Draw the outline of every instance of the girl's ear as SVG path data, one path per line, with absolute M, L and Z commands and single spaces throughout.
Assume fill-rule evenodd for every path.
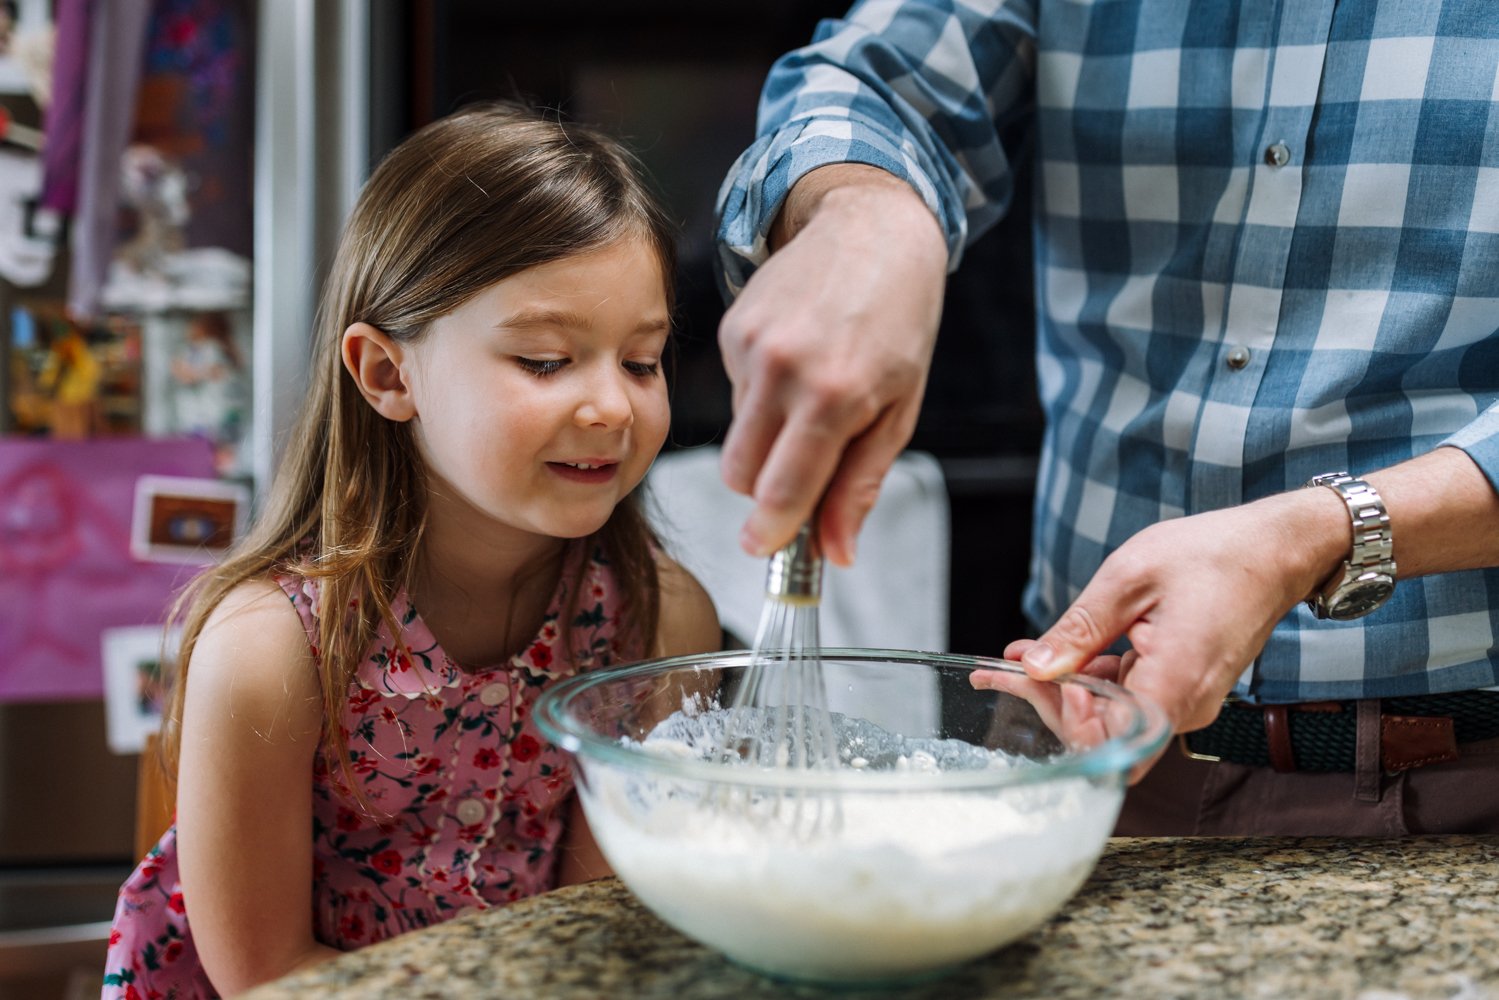
M 348 327 L 342 335 L 341 352 L 343 363 L 362 395 L 379 414 L 393 421 L 408 421 L 417 415 L 414 398 L 401 368 L 404 355 L 402 346 L 376 327 L 364 322 L 356 322 Z

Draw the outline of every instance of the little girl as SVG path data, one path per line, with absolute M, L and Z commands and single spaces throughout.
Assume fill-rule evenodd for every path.
M 644 657 L 712 650 L 720 644 L 716 615 L 702 587 L 660 553 L 631 495 L 666 438 L 669 410 L 661 364 L 670 326 L 673 232 L 623 149 L 597 133 L 501 104 L 466 109 L 415 133 L 385 159 L 367 183 L 345 229 L 321 303 L 308 396 L 264 513 L 240 550 L 196 581 L 184 627 L 179 678 L 161 738 L 177 777 L 177 820 L 121 889 L 106 967 L 105 997 L 228 995 L 401 932 L 607 873 L 577 806 L 567 759 L 537 736 L 529 715 L 539 693 L 556 678 Z

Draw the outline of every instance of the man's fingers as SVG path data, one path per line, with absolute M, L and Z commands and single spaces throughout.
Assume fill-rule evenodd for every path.
M 784 412 L 763 390 L 747 390 L 742 405 L 737 399 L 734 407 L 736 415 L 727 432 L 720 458 L 721 472 L 724 482 L 734 491 L 748 496 L 753 494 L 756 480 L 783 425 Z
M 820 537 L 827 557 L 838 566 L 850 566 L 854 560 L 858 533 L 876 501 L 884 479 L 909 440 L 914 427 L 914 420 L 906 418 L 907 405 L 898 404 L 882 413 L 873 426 L 849 445 L 822 500 L 819 524 Z
M 1040 679 L 1053 679 L 1062 675 L 1075 672 L 1106 649 L 1113 639 L 1122 634 L 1127 624 L 1116 625 L 1107 618 L 1103 618 L 1080 597 L 1023 655 L 1022 662 L 1031 675 Z
M 1128 567 L 1121 569 L 1106 560 L 1080 595 L 1055 623 L 1025 651 L 1021 661 L 1031 675 L 1041 679 L 1052 679 L 1065 674 L 1079 671 L 1142 620 L 1150 609 L 1148 591 L 1129 575 Z
M 788 543 L 812 515 L 835 471 L 844 438 L 836 428 L 823 425 L 793 415 L 781 429 L 755 481 L 753 493 L 755 505 L 741 532 L 741 546 L 752 555 L 767 556 Z

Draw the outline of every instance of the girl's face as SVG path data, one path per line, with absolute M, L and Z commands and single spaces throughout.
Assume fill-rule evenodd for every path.
M 426 336 L 408 350 L 403 366 L 416 406 L 415 432 L 435 492 L 433 512 L 447 499 L 524 532 L 555 537 L 581 537 L 600 529 L 618 503 L 640 482 L 666 438 L 670 410 L 661 363 L 669 328 L 664 279 L 657 255 L 644 240 L 631 238 L 588 253 L 533 267 L 489 286 L 434 323 Z

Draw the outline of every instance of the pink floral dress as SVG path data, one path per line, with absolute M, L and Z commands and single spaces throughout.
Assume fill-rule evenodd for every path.
M 444 654 L 404 594 L 393 606 L 407 653 L 400 653 L 383 627 L 358 670 L 343 717 L 352 769 L 368 801 L 386 816 L 371 817 L 356 803 L 319 753 L 313 772 L 314 928 L 319 941 L 346 951 L 479 909 L 510 902 L 554 887 L 558 849 L 574 779 L 562 751 L 541 739 L 530 718 L 536 698 L 554 679 L 638 657 L 616 646 L 617 593 L 601 553 L 589 557 L 575 606 L 568 590 L 583 547 L 575 545 L 539 632 L 529 647 L 501 667 L 466 673 Z M 216 996 L 196 953 L 179 884 L 175 827 L 168 830 L 124 884 L 117 903 L 107 958 L 103 998 L 191 998 Z M 278 577 L 314 641 L 319 610 L 317 586 L 300 578 Z M 564 649 L 559 617 L 576 607 Z

